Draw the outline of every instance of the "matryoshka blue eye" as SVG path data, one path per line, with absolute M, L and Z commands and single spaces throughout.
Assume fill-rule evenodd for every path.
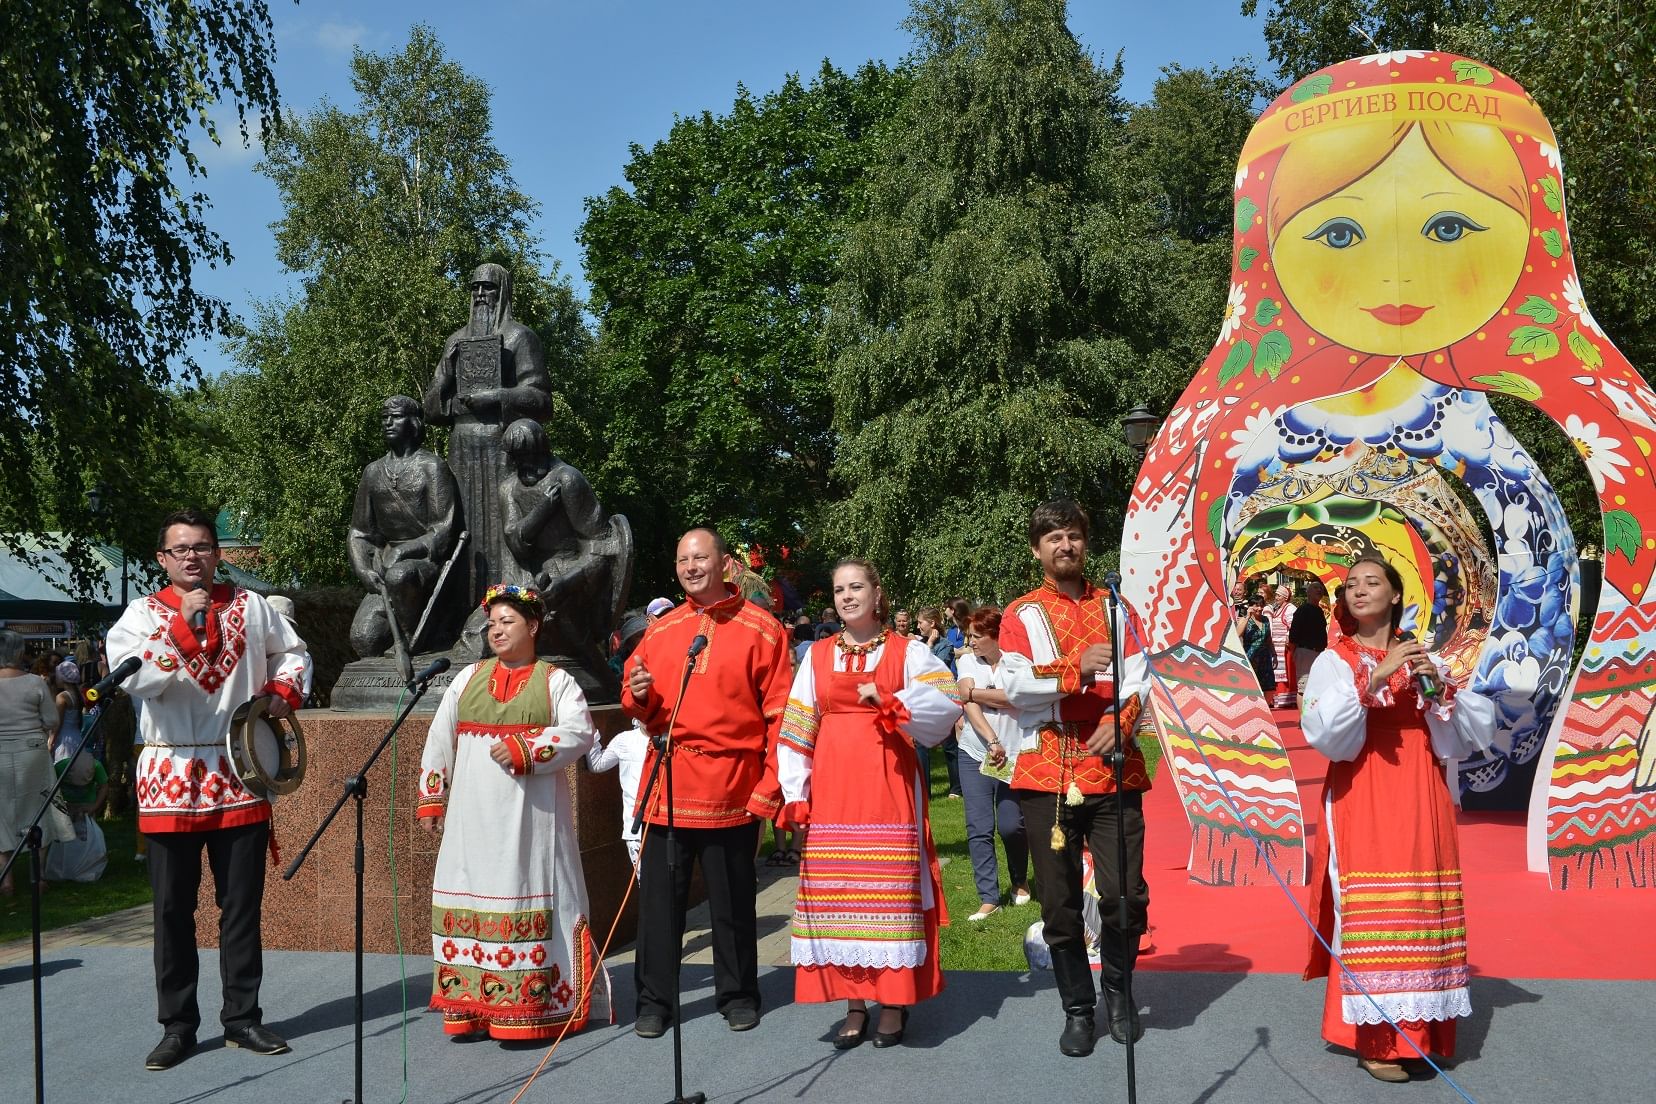
M 1433 216 L 1427 223 L 1421 232 L 1431 240 L 1447 243 L 1458 241 L 1468 233 L 1483 231 L 1486 227 L 1478 224 L 1466 216 L 1452 211 Z
M 1335 249 L 1346 249 L 1365 240 L 1365 235 L 1360 225 L 1352 219 L 1343 216 L 1327 220 L 1305 237 L 1305 240 L 1321 239 L 1325 245 Z

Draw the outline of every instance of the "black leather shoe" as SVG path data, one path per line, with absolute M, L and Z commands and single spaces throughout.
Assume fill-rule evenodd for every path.
M 170 1032 L 165 1034 L 160 1042 L 148 1055 L 145 1062 L 145 1069 L 153 1071 L 166 1070 L 176 1065 L 186 1058 L 195 1046 L 194 1037 Z
M 657 1014 L 641 1014 L 636 1017 L 634 1029 L 635 1034 L 640 1037 L 650 1039 L 658 1038 L 665 1034 L 668 1026 L 667 1017 Z
M 875 1048 L 887 1048 L 899 1045 L 905 1037 L 907 1023 L 909 1016 L 909 1008 L 905 1006 L 899 1010 L 900 1018 L 898 1029 L 894 1032 L 886 1032 L 876 1031 L 873 1037 L 872 1044 Z
M 724 1011 L 723 1015 L 731 1031 L 739 1032 L 751 1030 L 759 1024 L 760 1018 L 758 1010 L 747 1006 L 732 1006 Z
M 1066 1025 L 1060 1037 L 1059 1048 L 1064 1055 L 1074 1057 L 1086 1057 L 1094 1051 L 1095 1027 L 1093 1015 L 1089 1012 L 1080 1013 L 1066 1012 Z
M 1125 1044 L 1128 1038 L 1129 1024 L 1134 1042 L 1142 1038 L 1144 1030 L 1137 1008 L 1129 1008 L 1125 992 L 1107 984 L 1102 987 L 1108 1013 L 1111 1037 L 1117 1042 Z
M 291 1050 L 287 1042 L 261 1024 L 253 1024 L 245 1027 L 225 1030 L 224 1037 L 224 1045 L 229 1048 L 246 1049 L 261 1055 L 277 1055 L 287 1053 Z
M 860 1045 L 867 1037 L 871 1017 L 869 1011 L 865 1008 L 849 1010 L 841 1032 L 834 1036 L 834 1048 L 838 1050 L 850 1050 Z M 862 1016 L 860 1025 L 854 1032 L 848 1030 L 851 1022 L 851 1016 Z

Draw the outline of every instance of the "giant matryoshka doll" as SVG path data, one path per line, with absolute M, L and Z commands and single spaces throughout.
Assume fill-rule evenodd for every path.
M 1278 569 L 1337 582 L 1355 557 L 1376 550 L 1405 570 L 1405 626 L 1449 662 L 1458 680 L 1496 699 L 1502 728 L 1489 754 L 1455 767 L 1466 807 L 1529 809 L 1528 861 L 1558 888 L 1656 885 L 1656 747 L 1651 738 L 1656 679 L 1656 604 L 1649 592 L 1656 563 L 1656 396 L 1592 319 L 1571 255 L 1559 148 L 1541 108 L 1513 81 L 1479 63 L 1437 51 L 1394 51 L 1336 64 L 1297 82 L 1269 106 L 1248 136 L 1235 178 L 1235 238 L 1230 295 L 1214 348 L 1164 423 L 1136 481 L 1123 541 L 1124 588 L 1145 617 L 1154 664 L 1163 675 L 1150 710 L 1193 829 L 1191 877 L 1216 883 L 1257 880 L 1237 813 L 1295 870 L 1299 858 L 1300 808 L 1274 719 L 1245 659 L 1225 599 L 1231 581 Z M 1512 395 L 1544 409 L 1573 441 L 1599 493 L 1602 517 L 1568 517 L 1532 457 L 1489 407 L 1487 391 Z M 1576 540 L 1596 544 L 1604 533 L 1604 584 L 1596 609 L 1581 609 Z M 1577 615 L 1590 618 L 1590 637 L 1578 670 L 1570 660 Z M 1493 545 L 1466 504 L 1465 488 L 1485 519 Z M 1220 796 L 1215 771 L 1230 784 L 1236 808 Z

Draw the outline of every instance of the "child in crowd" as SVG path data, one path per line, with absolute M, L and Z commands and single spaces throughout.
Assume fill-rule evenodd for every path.
M 634 826 L 634 812 L 644 764 L 649 746 L 648 734 L 635 720 L 632 725 L 618 734 L 607 745 L 595 740 L 587 755 L 588 768 L 597 774 L 617 767 L 622 803 L 622 838 L 626 844 L 636 879 L 640 852 L 640 833 Z

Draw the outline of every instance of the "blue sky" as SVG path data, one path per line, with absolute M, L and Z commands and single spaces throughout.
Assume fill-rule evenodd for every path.
M 907 0 L 719 0 L 563 0 L 464 4 L 424 0 L 293 3 L 269 0 L 278 46 L 276 76 L 286 109 L 306 113 L 325 98 L 347 109 L 355 107 L 348 71 L 353 46 L 381 53 L 401 47 L 415 22 L 431 25 L 452 59 L 492 87 L 496 139 L 520 187 L 542 206 L 536 226 L 544 250 L 585 292 L 577 235 L 585 199 L 621 182 L 631 143 L 649 146 L 667 134 L 676 116 L 729 110 L 738 82 L 759 94 L 776 88 L 790 71 L 812 75 L 825 57 L 847 71 L 873 58 L 895 65 L 913 45 L 900 25 L 908 12 Z M 1086 49 L 1106 60 L 1125 50 L 1125 91 L 1132 100 L 1146 99 L 1163 65 L 1208 66 L 1246 55 L 1267 67 L 1260 18 L 1243 19 L 1238 0 L 1155 0 L 1148 4 L 1098 0 L 1070 0 L 1070 26 Z M 199 272 L 197 285 L 245 316 L 254 300 L 280 296 L 298 285 L 276 262 L 269 225 L 283 214 L 272 182 L 252 171 L 259 152 L 242 146 L 228 111 L 222 148 L 201 143 L 212 227 L 227 239 L 236 261 L 226 269 Z M 199 347 L 196 356 L 210 373 L 229 365 L 217 348 Z

